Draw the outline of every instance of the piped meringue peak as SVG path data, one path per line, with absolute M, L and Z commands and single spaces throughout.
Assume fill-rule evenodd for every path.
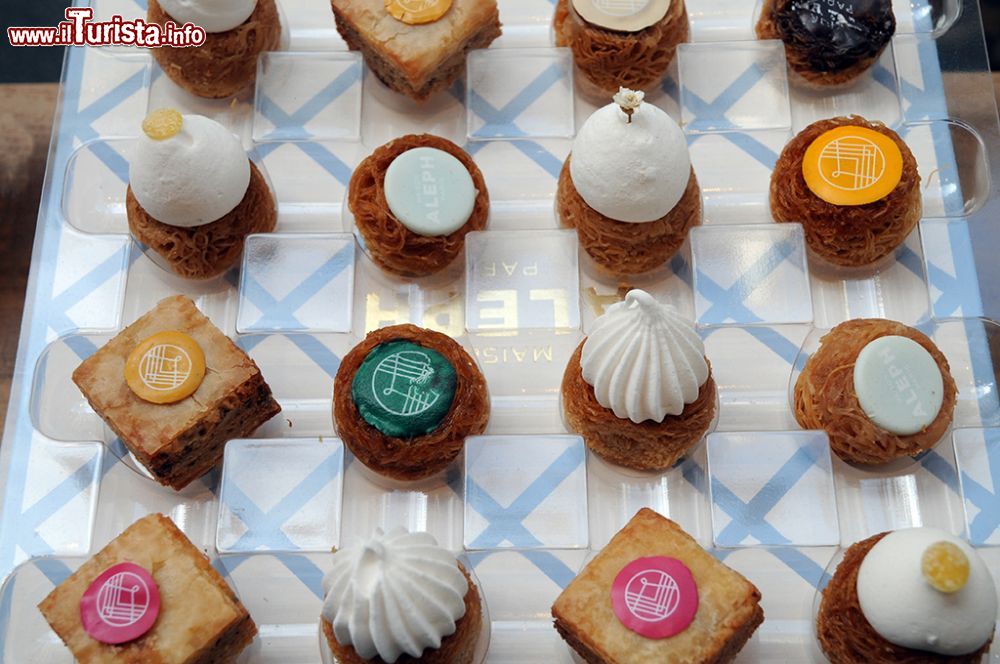
M 631 290 L 623 301 L 612 305 L 595 321 L 593 329 L 584 342 L 581 357 L 583 379 L 594 388 L 596 399 L 603 407 L 611 409 L 617 417 L 639 423 L 649 420 L 660 422 L 668 415 L 680 415 L 687 404 L 694 402 L 709 376 L 709 367 L 705 358 L 704 345 L 692 322 L 680 315 L 673 307 L 661 303 L 644 290 Z
M 130 160 L 129 183 L 136 200 L 148 214 L 161 223 L 177 227 L 196 227 L 216 221 L 230 212 L 243 200 L 249 186 L 251 173 L 249 159 L 239 139 L 221 124 L 200 115 L 183 115 L 173 109 L 160 109 L 151 113 L 143 122 L 143 129 Z
M 377 656 L 391 664 L 403 654 L 418 658 L 426 648 L 440 648 L 443 638 L 454 633 L 465 612 L 465 596 L 468 591 L 468 582 L 452 553 L 438 545 L 434 537 L 427 532 L 412 532 L 398 526 L 386 533 L 378 528 L 370 540 L 359 546 L 342 548 L 333 555 L 333 567 L 323 580 L 325 598 L 321 614 L 332 626 L 335 637 L 339 643 L 353 646 L 362 659 L 372 659 Z
M 687 188 L 692 169 L 686 139 L 682 130 L 663 110 L 650 103 L 644 103 L 644 93 L 621 88 L 612 103 L 595 111 L 581 127 L 573 143 L 569 166 L 573 185 L 588 206 L 612 220 L 631 223 L 649 223 L 665 217 L 678 204 Z

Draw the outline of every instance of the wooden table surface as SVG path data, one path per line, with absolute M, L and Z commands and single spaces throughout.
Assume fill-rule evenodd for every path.
M 0 136 L 7 146 L 0 150 L 0 425 L 5 417 L 18 340 L 28 270 L 57 94 L 58 84 L 19 84 L 15 85 L 0 85 Z M 994 87 L 1000 105 L 1000 73 L 993 75 Z

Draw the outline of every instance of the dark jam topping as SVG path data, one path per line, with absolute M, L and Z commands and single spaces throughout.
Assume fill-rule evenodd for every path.
M 847 70 L 859 62 L 876 56 L 892 38 L 896 24 L 890 0 L 779 0 L 775 10 L 775 21 L 783 42 L 806 60 L 813 71 L 835 73 Z

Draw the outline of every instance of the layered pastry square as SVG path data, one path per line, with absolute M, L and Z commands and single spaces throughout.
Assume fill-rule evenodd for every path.
M 738 573 L 716 560 L 672 521 L 644 507 L 632 519 L 563 591 L 552 607 L 555 626 L 563 638 L 588 662 L 600 664 L 699 662 L 727 662 L 734 658 L 764 618 L 758 589 Z
M 381 81 L 394 90 L 415 99 L 421 100 L 446 87 L 464 73 L 466 55 L 471 50 L 485 48 L 502 33 L 496 0 L 391 0 L 331 0 L 338 30 L 351 49 L 361 51 L 367 64 Z
M 80 664 L 111 664 L 129 662 L 165 662 L 191 664 L 231 662 L 254 639 L 257 629 L 247 610 L 207 559 L 186 537 L 168 517 L 153 513 L 134 523 L 52 591 L 39 605 L 40 611 Z
M 220 463 L 226 441 L 247 436 L 281 410 L 255 362 L 197 309 L 189 297 L 175 296 L 162 300 L 157 306 L 126 328 L 73 371 L 73 380 L 96 411 L 138 460 L 161 483 L 179 490 Z

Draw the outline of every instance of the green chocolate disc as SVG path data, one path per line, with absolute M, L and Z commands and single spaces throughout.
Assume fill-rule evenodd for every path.
M 456 373 L 454 367 L 438 352 L 411 342 L 399 340 L 381 344 L 373 349 L 363 361 L 354 378 L 352 385 L 352 398 L 362 418 L 385 435 L 396 438 L 414 438 L 435 431 L 450 409 L 456 389 Z

